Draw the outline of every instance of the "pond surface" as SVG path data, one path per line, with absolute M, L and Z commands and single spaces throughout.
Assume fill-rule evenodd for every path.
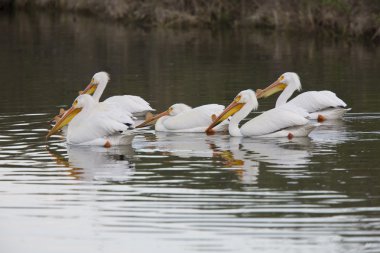
M 253 31 L 238 31 L 221 33 L 206 31 L 183 31 L 130 29 L 124 26 L 88 18 L 68 15 L 28 15 L 20 13 L 12 16 L 0 15 L 0 77 L 0 238 L 1 252 L 254 252 L 380 252 L 380 115 L 379 84 L 380 48 L 326 39 L 322 40 L 308 35 L 291 36 Z M 227 135 L 179 134 L 156 133 L 148 129 L 136 135 L 132 146 L 119 148 L 69 147 L 58 137 L 46 142 L 47 122 L 62 106 L 71 104 L 78 91 L 84 88 L 94 73 L 106 69 L 111 75 L 111 81 L 104 95 L 133 94 L 145 97 L 159 112 L 180 101 L 195 106 L 210 103 L 228 104 L 239 91 L 248 88 L 264 88 L 285 71 L 294 71 L 300 73 L 304 90 L 333 90 L 354 109 L 341 121 L 327 122 L 311 134 L 310 138 L 265 140 L 246 138 L 232 138 Z M 277 96 L 261 101 L 260 112 L 272 108 Z

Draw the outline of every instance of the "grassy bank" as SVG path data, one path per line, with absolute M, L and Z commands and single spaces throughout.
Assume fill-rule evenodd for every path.
M 380 41 L 380 0 L 374 0 L 254 0 L 161 0 L 155 1 L 145 0 L 14 0 L 0 0 L 0 8 L 6 8 L 10 10 L 27 9 L 34 11 L 41 9 L 50 9 L 89 13 L 98 17 L 119 20 L 126 23 L 146 26 L 185 27 L 205 27 L 209 28 L 230 27 L 263 27 L 271 29 L 286 30 L 319 31 L 340 35 L 354 37 L 363 37 L 375 41 Z

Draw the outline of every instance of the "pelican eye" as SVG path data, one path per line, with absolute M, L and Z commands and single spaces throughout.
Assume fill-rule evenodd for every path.
M 281 75 L 278 80 L 281 81 L 283 81 L 284 80 L 284 76 L 282 75 Z
M 78 104 L 78 100 L 75 100 L 72 105 L 72 106 L 76 106 Z
M 241 95 L 239 95 L 235 97 L 234 102 L 238 103 L 241 99 Z

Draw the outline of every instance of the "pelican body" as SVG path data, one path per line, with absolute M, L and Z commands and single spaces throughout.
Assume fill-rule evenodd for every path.
M 206 132 L 211 133 L 213 132 L 213 128 L 219 124 L 221 119 L 227 115 L 232 115 L 229 124 L 228 129 L 231 136 L 249 136 L 272 137 L 289 137 L 287 138 L 307 136 L 319 124 L 310 124 L 308 119 L 301 115 L 290 110 L 282 108 L 275 108 L 265 112 L 247 122 L 240 127 L 239 124 L 252 110 L 256 110 L 258 107 L 258 102 L 254 91 L 249 89 L 241 92 L 236 96 L 234 100 L 213 122 L 207 129 Z
M 113 96 L 106 99 L 101 103 L 112 103 L 117 105 L 120 109 L 130 113 L 135 117 L 145 116 L 146 112 L 155 111 L 150 105 L 149 103 L 142 98 L 138 96 L 130 95 L 120 95 L 118 96 Z M 108 73 L 104 72 L 97 72 L 93 77 L 90 82 L 83 91 L 78 92 L 81 94 L 88 94 L 92 96 L 95 102 L 99 102 L 102 95 L 110 79 Z M 66 112 L 62 109 L 59 114 L 52 120 L 57 122 L 63 115 Z
M 131 118 L 131 114 L 120 109 L 117 104 L 107 103 L 98 103 L 94 98 L 87 94 L 83 94 L 78 97 L 71 108 L 63 116 L 49 132 L 47 138 L 69 123 L 67 131 L 67 143 L 75 145 L 98 145 L 108 147 L 115 145 L 125 145 L 130 144 L 133 138 L 131 135 L 126 135 L 126 131 L 135 123 Z
M 138 96 L 128 95 L 120 95 L 118 96 L 113 96 L 104 100 L 103 103 L 113 103 L 117 104 L 119 108 L 126 111 L 130 113 L 134 116 L 144 116 L 146 112 L 155 110 L 149 105 L 149 103 L 142 98 Z M 104 72 L 97 72 L 93 77 L 89 85 L 85 89 L 81 94 L 88 94 L 92 95 L 95 101 L 99 102 L 102 95 L 110 79 L 108 73 Z
M 281 95 L 277 99 L 275 108 L 284 107 L 295 112 L 299 112 L 303 110 L 309 113 L 309 118 L 321 121 L 328 119 L 338 119 L 351 109 L 345 108 L 347 106 L 345 102 L 336 96 L 336 94 L 330 91 L 311 91 L 302 93 L 289 101 L 288 100 L 296 90 L 301 91 L 301 83 L 298 75 L 293 72 L 287 72 L 282 75 L 273 83 L 263 90 L 257 90 L 257 98 L 267 97 L 277 92 L 282 91 Z
M 155 130 L 161 132 L 204 132 L 207 128 L 212 122 L 214 117 L 219 114 L 224 110 L 224 106 L 216 104 L 209 104 L 193 108 L 187 105 L 182 103 L 178 103 L 173 105 L 167 110 L 147 120 L 138 126 L 136 128 L 148 126 L 155 123 Z M 221 131 L 226 130 L 226 124 L 221 124 L 215 131 Z

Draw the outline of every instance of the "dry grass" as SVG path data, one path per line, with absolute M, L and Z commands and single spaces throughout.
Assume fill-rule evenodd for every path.
M 33 10 L 43 8 L 89 13 L 104 18 L 111 18 L 125 22 L 148 26 L 183 27 L 226 27 L 255 26 L 287 30 L 326 31 L 332 34 L 341 34 L 354 37 L 365 36 L 374 40 L 380 40 L 380 1 L 374 0 L 247 0 L 153 0 L 12 0 L 0 0 L 0 7 L 9 3 L 14 8 L 21 8 Z

